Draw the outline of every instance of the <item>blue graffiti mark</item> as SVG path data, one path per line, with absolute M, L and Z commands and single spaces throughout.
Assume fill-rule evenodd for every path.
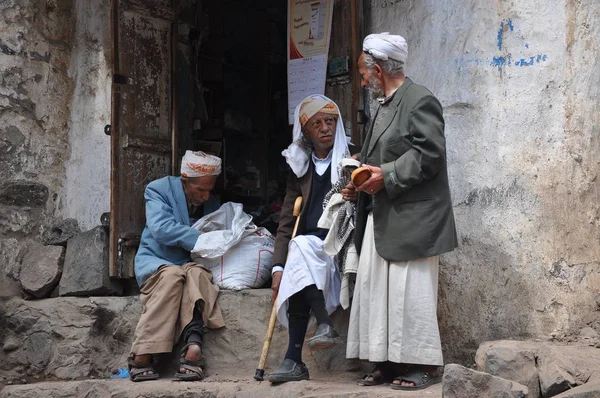
M 532 66 L 539 63 L 546 62 L 548 58 L 547 54 L 539 54 L 527 57 L 530 59 L 522 58 L 518 59 L 520 60 L 514 62 L 514 66 L 525 67 Z M 512 66 L 513 62 L 511 56 L 506 57 L 504 56 L 495 56 L 490 63 L 490 66 L 497 67 L 502 77 L 503 69 L 502 68 L 506 66 Z
M 500 23 L 500 27 L 498 31 L 497 38 L 497 44 L 498 48 L 500 51 L 502 50 L 503 38 L 504 31 L 507 30 L 514 31 L 514 25 L 512 21 L 513 20 L 507 19 L 509 20 L 504 20 Z
M 515 62 L 515 66 L 523 67 L 527 67 L 544 62 L 546 62 L 548 58 L 547 54 L 538 54 L 533 56 L 529 56 L 529 58 L 527 61 L 525 58 L 521 58 L 521 59 Z
M 514 60 L 514 66 L 525 67 L 533 66 L 540 63 L 548 61 L 548 54 L 536 54 L 536 55 L 520 58 L 518 60 Z M 493 57 L 489 64 L 493 67 L 498 68 L 501 78 L 503 75 L 503 69 L 508 66 L 513 66 L 513 61 L 512 57 L 509 53 L 508 55 L 498 55 Z M 509 31 L 513 32 L 515 27 L 511 19 L 505 19 L 500 22 L 500 26 L 497 35 L 497 47 L 501 52 L 503 49 L 503 45 L 504 33 Z M 529 49 L 529 43 L 524 43 L 524 48 Z M 479 65 L 479 63 L 471 61 L 473 63 Z
M 497 42 L 498 49 L 501 51 L 502 49 L 503 33 L 504 31 L 503 27 L 504 25 L 502 22 L 498 31 Z
M 499 57 L 493 57 L 491 65 L 493 66 L 500 67 L 505 66 L 507 61 L 506 57 L 502 56 L 497 56 Z

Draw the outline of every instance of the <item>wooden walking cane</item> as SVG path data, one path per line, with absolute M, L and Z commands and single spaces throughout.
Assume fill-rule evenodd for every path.
M 258 367 L 255 372 L 254 379 L 260 381 L 264 381 L 265 366 L 274 330 L 277 317 L 277 311 L 276 300 L 274 301 L 268 327 Z M 296 235 L 299 222 L 299 217 L 302 204 L 302 195 L 296 198 L 293 209 L 293 214 L 296 219 L 295 225 L 292 234 L 292 240 Z

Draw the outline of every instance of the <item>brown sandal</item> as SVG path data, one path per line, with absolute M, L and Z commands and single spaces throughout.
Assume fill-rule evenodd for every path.
M 152 365 L 148 365 L 139 363 L 134 360 L 135 356 L 131 356 L 133 357 L 128 358 L 128 364 L 130 380 L 134 382 L 139 382 L 144 381 L 155 380 L 160 377 Z M 147 372 L 153 372 L 150 374 L 143 375 Z
M 180 357 L 179 361 L 180 365 L 179 369 L 183 368 L 193 373 L 181 373 L 178 371 L 175 375 L 176 378 L 182 381 L 201 381 L 204 377 L 205 358 L 202 352 L 200 360 L 189 360 L 185 358 L 188 348 L 192 345 L 196 345 L 200 346 L 200 344 L 196 342 L 189 342 L 181 349 L 180 353 Z

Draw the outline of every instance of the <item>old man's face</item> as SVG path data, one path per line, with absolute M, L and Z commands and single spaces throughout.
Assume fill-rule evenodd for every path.
M 304 136 L 311 142 L 315 151 L 318 156 L 326 156 L 332 148 L 334 144 L 337 119 L 337 116 L 328 113 L 318 112 L 310 118 L 308 120 L 304 126 L 303 129 Z
M 359 57 L 358 64 L 359 72 L 361 76 L 361 86 L 368 89 L 374 99 L 381 97 L 384 95 L 382 75 L 380 66 L 376 64 L 372 68 L 368 68 L 365 64 L 364 59 L 364 53 Z
M 181 177 L 182 183 L 187 200 L 194 206 L 200 206 L 209 199 L 210 193 L 214 188 L 218 176 L 203 176 L 201 177 Z

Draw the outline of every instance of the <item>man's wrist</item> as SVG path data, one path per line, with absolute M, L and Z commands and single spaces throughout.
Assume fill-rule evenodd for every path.
M 272 275 L 276 272 L 283 272 L 284 270 L 284 265 L 280 263 L 278 263 L 273 265 L 271 273 Z

